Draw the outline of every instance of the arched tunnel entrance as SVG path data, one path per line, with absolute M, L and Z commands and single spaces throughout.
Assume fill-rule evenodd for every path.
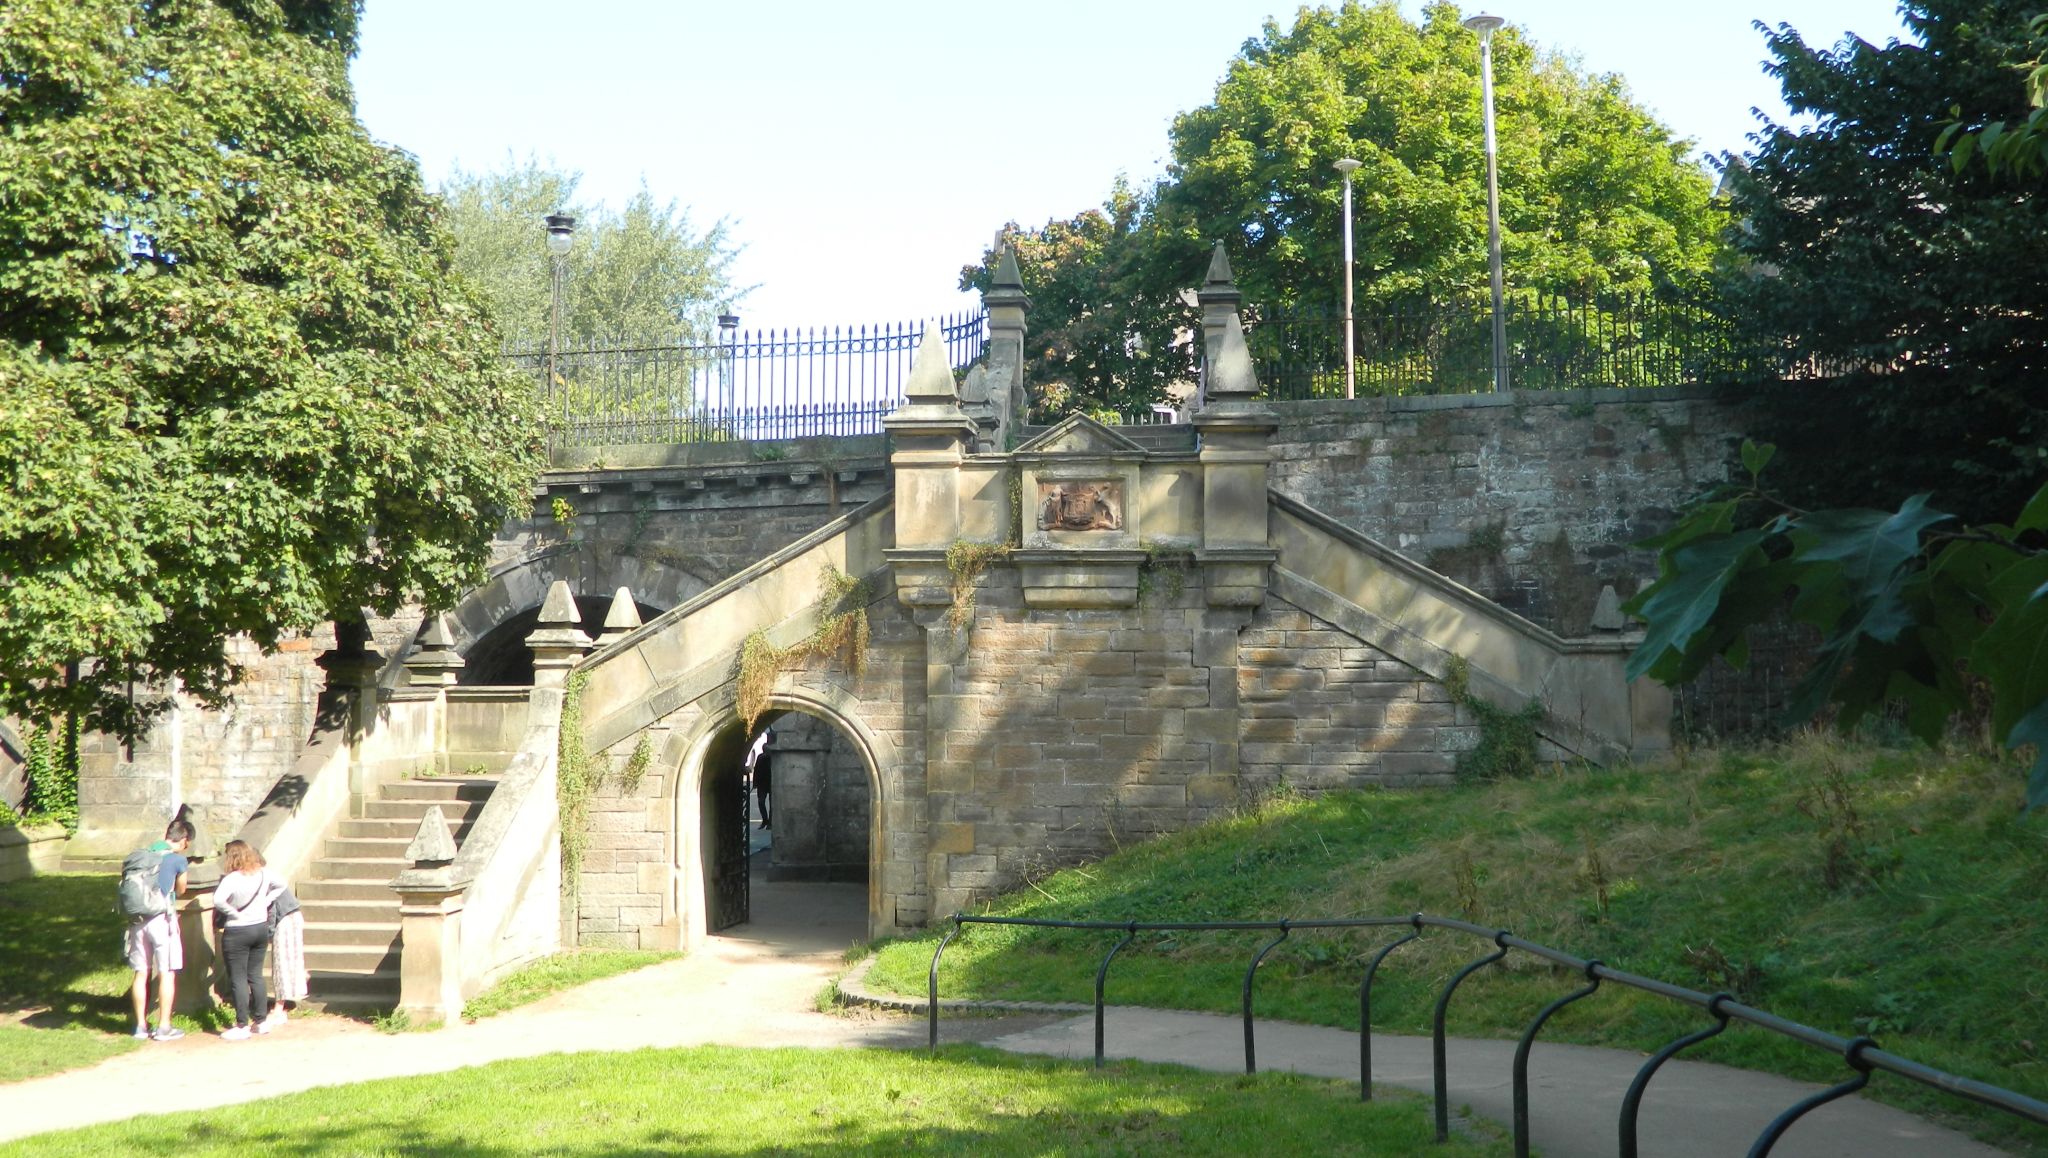
M 706 930 L 714 933 L 765 918 L 781 920 L 796 917 L 795 908 L 822 920 L 866 922 L 874 804 L 869 769 L 850 737 L 826 719 L 800 710 L 781 709 L 762 715 L 751 732 L 736 718 L 718 731 L 705 751 L 699 806 Z

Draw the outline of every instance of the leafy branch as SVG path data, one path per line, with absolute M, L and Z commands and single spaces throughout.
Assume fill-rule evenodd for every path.
M 1813 665 L 1791 692 L 1790 722 L 1805 722 L 1831 702 L 1844 729 L 1888 704 L 1901 705 L 1912 734 L 1932 744 L 1989 692 L 1991 738 L 2008 749 L 2036 748 L 2026 796 L 2028 809 L 2048 803 L 2048 551 L 2048 485 L 2036 493 L 2012 524 L 1934 530 L 1954 517 L 1929 507 L 1927 494 L 1911 496 L 1895 511 L 1859 509 L 1799 511 L 1773 499 L 1760 483 L 1775 448 L 1746 442 L 1741 452 L 1750 483 L 1729 496 L 1695 505 L 1666 533 L 1642 544 L 1659 551 L 1659 577 L 1625 607 L 1648 624 L 1645 642 L 1628 660 L 1627 675 L 1677 684 L 1692 680 L 1718 655 L 1739 668 L 1748 661 L 1748 629 L 1780 615 L 1816 628 L 1822 637 Z

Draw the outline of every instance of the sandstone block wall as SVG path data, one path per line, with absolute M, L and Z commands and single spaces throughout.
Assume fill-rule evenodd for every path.
M 1743 429 L 1740 412 L 1703 388 L 1663 388 L 1374 399 L 1289 404 L 1276 407 L 1282 423 L 1273 440 L 1272 487 L 1399 550 L 1505 606 L 1568 637 L 1583 634 L 1602 585 L 1613 585 L 1624 598 L 1655 575 L 1654 556 L 1631 545 L 1668 528 L 1678 507 L 1726 478 Z

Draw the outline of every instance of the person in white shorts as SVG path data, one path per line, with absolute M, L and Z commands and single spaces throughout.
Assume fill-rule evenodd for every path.
M 173 911 L 128 923 L 124 938 L 124 955 L 134 974 L 131 993 L 136 1025 L 134 1038 L 169 1042 L 185 1035 L 171 1023 L 176 984 L 175 975 L 184 965 L 177 913 Z M 166 829 L 164 840 L 151 848 L 165 853 L 157 873 L 159 886 L 166 896 L 174 898 L 185 895 L 189 862 L 185 854 L 194 833 L 190 823 L 174 819 Z M 148 1028 L 148 978 L 153 971 L 158 977 L 159 1026 L 153 1032 Z

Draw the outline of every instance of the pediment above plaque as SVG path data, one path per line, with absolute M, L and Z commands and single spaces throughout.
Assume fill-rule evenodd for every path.
M 1074 415 L 1016 448 L 1014 454 L 1022 460 L 1050 456 L 1079 456 L 1120 460 L 1146 457 L 1148 453 L 1145 448 L 1110 427 L 1084 415 Z

